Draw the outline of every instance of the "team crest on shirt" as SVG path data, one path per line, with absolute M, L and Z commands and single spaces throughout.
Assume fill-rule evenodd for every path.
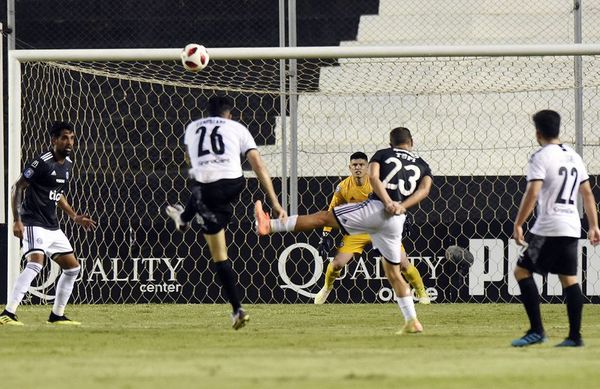
M 31 178 L 33 176 L 34 172 L 35 171 L 31 168 L 29 168 L 25 170 L 23 174 L 25 178 Z
M 36 240 L 36 243 L 41 244 L 39 245 L 43 244 L 43 240 L 42 239 L 38 237 Z

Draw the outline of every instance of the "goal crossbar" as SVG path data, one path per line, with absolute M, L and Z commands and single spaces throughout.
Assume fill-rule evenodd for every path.
M 364 46 L 342 47 L 337 46 L 309 47 L 268 47 L 246 48 L 207 48 L 212 60 L 290 59 L 315 58 L 360 58 L 364 57 L 377 58 L 408 57 L 463 57 L 492 56 L 543 56 L 547 55 L 560 56 L 591 55 L 600 53 L 600 44 L 550 44 L 546 45 L 483 45 L 461 46 Z M 180 55 L 181 49 L 166 48 L 164 49 L 85 49 L 63 50 L 18 50 L 9 52 L 9 58 L 20 62 L 35 61 L 118 61 L 122 60 L 151 61 L 160 61 L 177 60 Z

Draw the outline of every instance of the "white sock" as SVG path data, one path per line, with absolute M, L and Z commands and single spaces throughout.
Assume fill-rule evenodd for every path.
M 278 232 L 289 231 L 293 231 L 296 225 L 297 221 L 298 215 L 293 215 L 283 219 L 271 219 L 270 223 L 271 227 L 271 233 Z
M 398 297 L 396 301 L 403 315 L 406 323 L 407 321 L 417 318 L 414 302 L 412 296 L 408 296 L 406 297 Z
M 79 274 L 80 270 L 80 266 L 70 269 L 63 270 L 56 287 L 56 294 L 54 304 L 52 310 L 53 313 L 58 316 L 63 316 L 65 308 L 70 297 L 76 280 Z
M 6 307 L 7 311 L 13 314 L 15 313 L 17 308 L 21 302 L 29 288 L 32 282 L 42 269 L 42 265 L 34 262 L 28 262 L 25 268 L 18 277 L 15 283 L 12 294 L 10 298 Z

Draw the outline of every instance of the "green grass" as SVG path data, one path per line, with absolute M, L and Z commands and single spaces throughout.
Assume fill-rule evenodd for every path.
M 526 326 L 526 318 L 522 306 L 515 304 L 490 305 L 459 304 L 416 306 L 426 332 L 418 335 L 394 336 L 401 322 L 399 310 L 393 304 L 357 305 L 247 305 L 252 318 L 247 327 L 237 332 L 230 328 L 227 305 L 132 305 L 70 306 L 67 314 L 85 324 L 79 328 L 52 327 L 44 323 L 50 308 L 46 306 L 22 306 L 18 312 L 25 327 L 0 327 L 0 387 L 5 388 L 197 388 L 440 388 L 588 388 L 600 384 L 600 306 L 585 305 L 583 331 L 586 347 L 579 349 L 556 349 L 552 346 L 562 340 L 568 330 L 564 305 L 544 305 L 542 310 L 550 343 L 518 350 L 509 346 L 510 339 L 521 335 Z

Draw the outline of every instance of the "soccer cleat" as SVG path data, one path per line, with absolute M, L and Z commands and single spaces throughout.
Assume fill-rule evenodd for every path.
M 575 340 L 573 339 L 567 338 L 560 343 L 554 346 L 557 347 L 583 347 L 584 343 L 582 339 Z
M 186 230 L 189 225 L 181 220 L 181 215 L 184 211 L 183 205 L 177 204 L 175 205 L 168 205 L 165 210 L 166 214 L 174 221 L 176 229 L 182 232 Z
M 325 303 L 329 295 L 333 289 L 334 288 L 329 288 L 329 289 L 324 286 L 316 295 L 314 299 L 314 304 L 320 305 Z
M 405 323 L 403 327 L 400 331 L 396 332 L 397 335 L 410 334 L 414 334 L 423 332 L 423 327 L 422 325 L 417 318 L 413 319 L 412 319 Z
M 547 339 L 544 334 L 540 334 L 540 333 L 530 330 L 522 337 L 514 340 L 510 343 L 514 347 L 523 347 L 538 344 L 544 343 Z
M 5 310 L 0 314 L 0 325 L 22 326 L 24 325 L 23 323 L 19 321 L 16 315 Z
M 424 288 L 420 289 L 416 289 L 415 292 L 417 298 L 419 303 L 425 305 L 430 304 L 431 302 L 431 300 L 427 292 Z
M 80 326 L 81 324 L 80 322 L 71 320 L 65 316 L 61 316 L 55 315 L 52 311 L 47 322 L 49 324 L 57 325 L 72 326 Z
M 263 203 L 259 200 L 255 202 L 255 217 L 256 221 L 255 223 L 257 234 L 263 236 L 269 234 L 271 230 L 270 223 L 270 218 L 268 214 L 263 210 L 262 204 Z
M 242 308 L 240 308 L 233 314 L 232 315 L 232 326 L 234 330 L 237 330 L 245 326 L 248 321 L 249 321 L 250 317 Z

